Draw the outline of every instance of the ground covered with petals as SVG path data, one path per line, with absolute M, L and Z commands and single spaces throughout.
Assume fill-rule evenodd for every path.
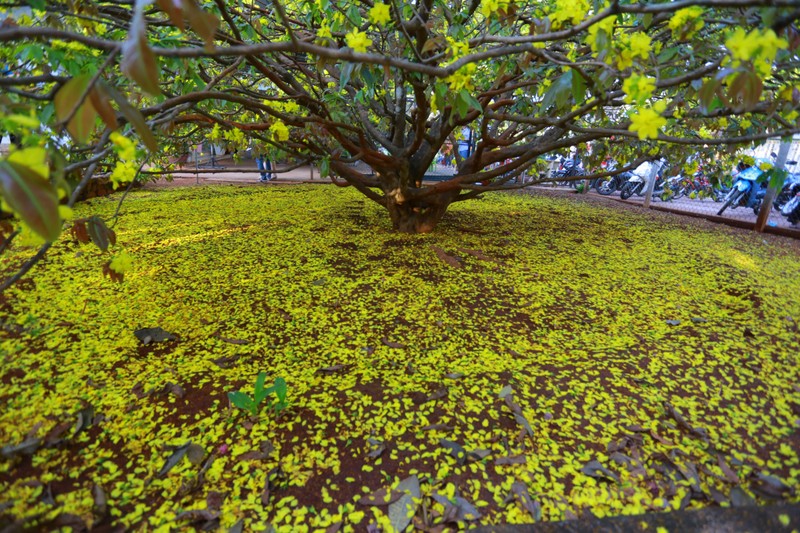
M 65 239 L 27 281 L 8 291 L 2 300 L 0 342 L 0 523 L 28 519 L 30 525 L 167 530 L 182 526 L 239 531 L 366 530 L 371 524 L 385 531 L 405 526 L 434 531 L 471 525 L 558 520 L 589 514 L 600 516 L 800 499 L 800 364 L 800 256 L 792 246 L 746 233 L 702 229 L 563 199 L 497 194 L 453 207 L 434 234 L 393 234 L 384 211 L 353 191 L 329 186 L 257 188 L 215 187 L 138 191 L 127 198 L 115 230 L 132 263 L 120 284 L 102 275 L 108 255 Z M 287 405 L 283 410 L 264 407 L 254 416 L 229 404 L 228 392 L 252 393 L 258 372 L 287 381 Z M 97 199 L 77 211 L 114 213 L 117 198 Z M 142 340 L 134 331 L 161 327 L 170 337 L 154 333 Z

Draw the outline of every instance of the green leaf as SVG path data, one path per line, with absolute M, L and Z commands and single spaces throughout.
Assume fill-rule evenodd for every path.
M 356 63 L 346 62 L 341 69 L 340 74 L 340 83 L 339 85 L 340 89 L 344 89 L 347 85 L 354 70 L 356 66 Z
M 257 376 L 254 391 L 254 403 L 258 406 L 271 391 L 269 389 L 265 389 L 264 386 L 266 378 L 266 372 L 260 372 Z
M 467 89 L 461 89 L 459 95 L 469 107 L 482 113 L 483 109 L 479 101 L 475 98 L 472 95 Z
M 119 107 L 122 114 L 134 128 L 140 137 L 143 143 L 152 154 L 158 151 L 158 144 L 144 117 L 139 110 L 134 107 L 128 102 L 127 98 L 110 86 L 103 87 Z
M 786 180 L 788 173 L 785 169 L 772 168 L 765 174 L 769 179 L 769 187 L 777 189 L 781 188 Z
M 229 391 L 228 396 L 230 403 L 238 408 L 245 410 L 253 414 L 257 414 L 256 409 L 256 405 L 250 397 L 246 394 L 240 391 L 235 391 L 230 393 Z
M 541 109 L 545 112 L 550 106 L 554 105 L 558 108 L 562 108 L 566 102 L 572 86 L 572 71 L 570 70 L 558 78 L 551 86 L 545 94 L 541 103 Z
M 277 377 L 274 382 L 274 390 L 280 404 L 285 404 L 287 396 L 287 385 L 285 379 L 281 377 Z
M 320 175 L 323 178 L 330 176 L 330 161 L 328 157 L 326 157 L 321 159 L 319 166 Z
M 59 89 L 54 98 L 55 109 L 58 120 L 62 122 L 68 118 L 75 104 L 85 93 L 92 76 L 88 74 L 84 74 L 72 78 Z M 87 97 L 67 124 L 67 129 L 71 136 L 79 143 L 86 143 L 94 128 L 97 114 L 88 97 Z
M 366 86 L 369 91 L 369 95 L 371 98 L 374 94 L 374 91 L 376 83 L 376 77 L 373 73 L 371 69 L 367 67 L 368 68 L 362 68 L 361 73 L 361 77 Z
M 47 180 L 28 166 L 16 162 L 0 161 L 0 191 L 7 204 L 19 217 L 26 224 L 36 233 L 46 240 L 51 242 L 57 239 L 61 231 L 61 222 L 58 212 L 58 200 L 57 193 L 53 185 Z
M 579 104 L 585 100 L 586 94 L 586 83 L 583 77 L 580 73 L 576 73 L 572 75 L 572 93 L 575 104 Z
M 441 82 L 436 82 L 434 85 L 435 105 L 440 109 L 443 109 L 446 104 L 446 96 L 448 92 L 448 84 Z
M 354 4 L 350 6 L 347 12 L 347 16 L 350 21 L 353 25 L 357 27 L 361 25 L 362 19 L 360 11 L 359 6 Z
M 455 99 L 454 106 L 456 116 L 460 117 L 464 117 L 468 113 L 469 109 L 469 104 L 458 94 Z

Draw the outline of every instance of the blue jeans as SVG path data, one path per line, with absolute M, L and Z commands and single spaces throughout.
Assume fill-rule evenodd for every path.
M 271 174 L 272 168 L 271 161 L 267 158 L 263 156 L 258 156 L 260 157 L 256 157 L 256 162 L 259 170 L 261 174 L 261 180 L 268 180 L 274 178 Z

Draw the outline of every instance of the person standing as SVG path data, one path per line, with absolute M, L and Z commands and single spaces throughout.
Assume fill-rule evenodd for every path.
M 269 181 L 275 179 L 276 177 L 274 173 L 272 173 L 272 163 L 266 155 L 262 154 L 255 157 L 257 165 L 260 172 L 260 181 L 263 182 Z

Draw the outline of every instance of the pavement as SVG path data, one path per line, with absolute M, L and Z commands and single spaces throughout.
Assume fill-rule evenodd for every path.
M 173 181 L 159 180 L 146 185 L 150 187 L 214 184 L 231 184 L 265 186 L 303 183 L 314 184 L 331 184 L 330 178 L 320 178 L 319 169 L 308 165 L 294 167 L 288 164 L 278 164 L 275 171 L 276 179 L 266 182 L 260 182 L 260 174 L 253 159 L 244 159 L 235 161 L 231 157 L 219 158 L 215 167 L 206 164 L 195 168 L 189 164 L 172 173 Z M 716 216 L 717 212 L 722 205 L 709 199 L 691 199 L 687 197 L 666 202 L 654 197 L 651 208 L 688 215 L 697 216 L 713 221 L 749 229 L 755 224 L 756 217 L 752 210 L 743 208 L 727 209 L 722 216 Z M 800 225 L 792 225 L 774 209 L 769 216 L 767 231 L 800 238 Z M 446 179 L 448 174 L 453 171 L 450 167 L 438 167 L 429 174 L 434 179 Z M 643 204 L 644 197 L 635 196 L 623 202 L 633 204 Z M 571 188 L 546 186 L 547 190 L 575 191 Z M 618 192 L 606 198 L 620 201 Z M 596 192 L 590 190 L 589 195 L 598 196 Z M 533 190 L 540 188 L 536 185 Z
M 302 166 L 295 168 L 289 165 L 283 164 L 276 165 L 275 173 L 277 178 L 268 182 L 260 182 L 260 173 L 257 168 L 255 161 L 251 159 L 236 161 L 229 158 L 219 158 L 214 166 L 206 164 L 195 167 L 190 163 L 172 172 L 173 182 L 178 179 L 181 185 L 185 185 L 187 180 L 193 181 L 197 184 L 252 184 L 261 185 L 295 183 L 330 183 L 330 178 L 321 178 L 318 169 L 310 166 Z M 170 184 L 164 180 L 158 180 L 152 184 L 157 187 Z

